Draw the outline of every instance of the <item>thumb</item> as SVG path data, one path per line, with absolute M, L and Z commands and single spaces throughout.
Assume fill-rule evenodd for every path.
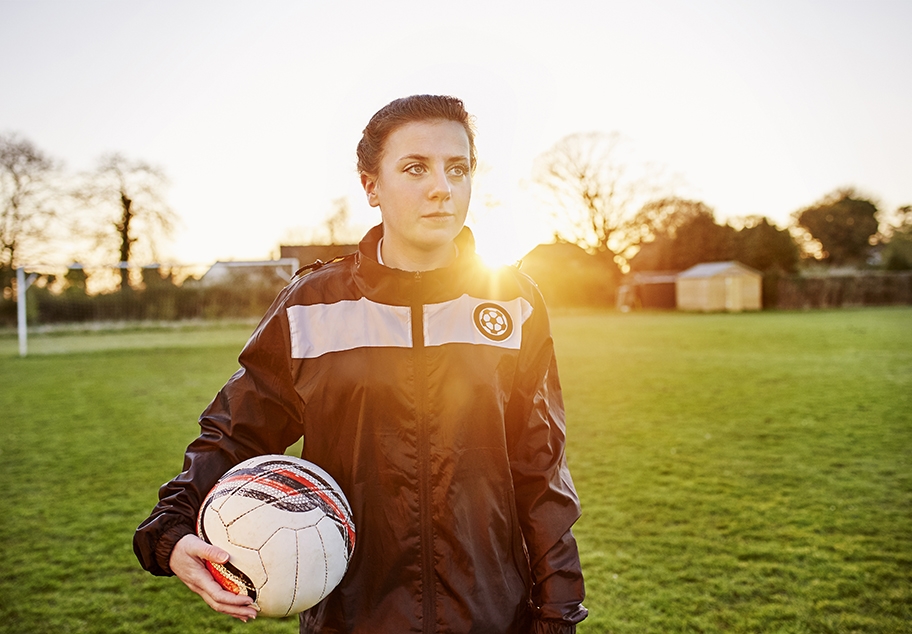
M 222 549 L 199 538 L 190 538 L 189 535 L 186 539 L 186 549 L 188 554 L 199 559 L 221 564 L 227 562 L 229 558 L 229 553 Z
M 219 547 L 209 544 L 207 544 L 201 555 L 202 558 L 211 562 L 216 563 L 223 564 L 227 562 L 229 558 L 229 553 Z

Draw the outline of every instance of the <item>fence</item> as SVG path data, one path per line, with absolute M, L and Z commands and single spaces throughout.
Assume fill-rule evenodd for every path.
M 120 274 L 116 267 L 77 267 L 52 271 L 19 270 L 17 288 L 20 301 L 0 298 L 0 326 L 18 328 L 21 355 L 26 355 L 28 331 L 53 329 L 65 324 L 101 326 L 121 322 L 171 322 L 178 321 L 259 318 L 290 279 L 297 265 L 294 259 L 263 262 L 221 262 L 199 277 L 189 273 L 189 267 L 151 267 L 130 269 L 131 284 L 124 288 L 118 286 Z M 764 276 L 763 308 L 798 309 L 899 305 L 912 305 L 912 271 L 892 272 L 871 271 L 846 274 L 796 276 Z M 545 298 L 554 306 L 563 305 L 564 295 L 550 293 Z M 605 303 L 592 293 L 584 293 L 595 307 Z
M 777 283 L 775 306 L 769 306 L 784 309 L 835 308 L 894 305 L 912 305 L 912 272 L 891 272 L 871 271 L 846 274 L 838 274 L 811 276 L 792 276 L 780 278 Z

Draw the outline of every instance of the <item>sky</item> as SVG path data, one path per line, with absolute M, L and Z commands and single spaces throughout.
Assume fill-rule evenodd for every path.
M 159 166 L 168 176 L 167 200 L 181 220 L 171 240 L 158 248 L 163 261 L 192 263 L 277 257 L 279 243 L 299 242 L 316 234 L 339 198 L 347 198 L 357 232 L 379 222 L 378 212 L 367 205 L 356 173 L 354 149 L 370 116 L 393 98 L 416 93 L 451 94 L 462 98 L 476 119 L 480 165 L 469 219 L 482 252 L 511 261 L 552 236 L 556 227 L 532 181 L 532 162 L 565 135 L 590 131 L 619 132 L 640 160 L 659 166 L 679 184 L 676 193 L 708 203 L 720 220 L 760 214 L 783 226 L 792 213 L 839 187 L 855 186 L 887 211 L 912 202 L 912 1 L 766 0 L 753 2 L 716 0 L 459 2 L 174 1 L 0 0 L 0 132 L 17 132 L 75 172 L 91 169 L 103 153 L 115 152 Z

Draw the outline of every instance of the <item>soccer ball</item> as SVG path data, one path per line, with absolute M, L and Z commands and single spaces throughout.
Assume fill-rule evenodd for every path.
M 506 321 L 502 313 L 490 309 L 486 309 L 481 312 L 480 318 L 483 325 L 487 331 L 493 335 L 501 335 L 506 331 L 507 327 Z
M 265 616 L 285 616 L 303 611 L 317 604 L 337 586 L 346 571 L 355 543 L 355 531 L 349 504 L 336 482 L 321 468 L 305 460 L 283 455 L 265 455 L 246 460 L 228 471 L 216 484 L 204 500 L 197 520 L 197 532 L 200 538 L 227 551 L 231 558 L 224 564 L 207 562 L 208 568 L 218 582 L 229 591 L 250 596 Z

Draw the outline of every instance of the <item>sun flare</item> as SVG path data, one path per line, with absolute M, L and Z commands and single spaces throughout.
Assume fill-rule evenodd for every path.
M 526 244 L 516 235 L 506 232 L 499 232 L 486 225 L 482 225 L 477 228 L 473 227 L 476 241 L 476 251 L 480 258 L 488 267 L 495 268 L 515 264 L 520 260 L 533 248 L 535 244 Z

